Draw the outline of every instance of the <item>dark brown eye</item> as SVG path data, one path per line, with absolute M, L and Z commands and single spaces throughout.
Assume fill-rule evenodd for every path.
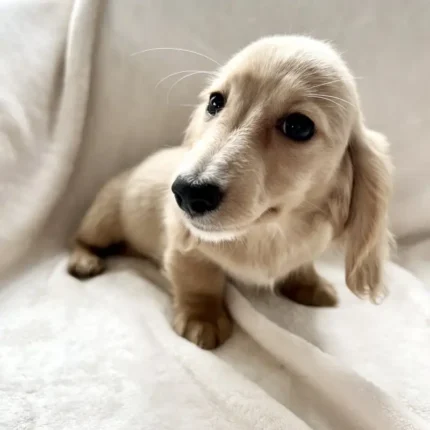
M 281 133 L 290 139 L 296 142 L 303 142 L 307 141 L 311 139 L 315 133 L 315 126 L 312 120 L 308 117 L 300 113 L 293 113 L 278 121 L 277 127 Z
M 224 108 L 225 104 L 225 99 L 223 95 L 219 92 L 215 92 L 210 95 L 209 102 L 207 106 L 207 111 L 211 116 L 215 116 L 216 115 Z

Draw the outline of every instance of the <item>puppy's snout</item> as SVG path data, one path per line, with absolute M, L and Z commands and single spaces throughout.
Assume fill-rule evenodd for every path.
M 221 189 L 218 185 L 211 183 L 201 183 L 197 184 L 178 176 L 174 182 L 171 189 L 175 196 L 176 202 L 180 208 L 191 216 L 200 216 L 205 214 L 218 208 L 223 197 L 223 193 Z

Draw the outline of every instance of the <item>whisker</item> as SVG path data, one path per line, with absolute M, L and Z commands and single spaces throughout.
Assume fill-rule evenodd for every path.
M 337 100 L 341 102 L 343 102 L 353 107 L 355 107 L 354 104 L 342 98 L 330 95 L 324 94 L 308 94 L 311 96 L 318 96 L 333 99 Z
M 159 47 L 157 48 L 151 48 L 136 52 L 132 54 L 131 55 L 131 56 L 135 56 L 140 54 L 144 54 L 144 53 L 157 51 L 170 50 L 180 52 L 184 52 L 193 54 L 199 56 L 208 60 L 212 62 L 221 67 L 221 64 L 214 59 L 204 54 L 191 50 L 182 48 L 166 47 Z
M 338 82 L 343 81 L 346 79 L 344 78 L 341 78 L 337 79 L 319 84 L 314 86 L 309 89 L 311 90 L 324 86 L 327 86 Z M 354 77 L 350 80 L 352 81 L 361 79 L 365 79 L 362 77 Z
M 180 71 L 172 73 L 163 78 L 156 84 L 155 89 L 156 90 L 160 85 L 171 77 L 185 73 L 195 73 L 193 72 L 204 74 L 210 74 L 208 75 L 217 74 L 214 72 L 205 71 L 195 70 L 182 70 L 184 71 Z
M 323 94 L 320 96 L 326 97 L 332 99 L 339 100 L 337 101 L 343 102 L 349 105 L 354 108 L 356 107 L 353 103 L 345 99 L 335 96 Z
M 309 89 L 311 90 L 315 90 L 313 89 L 319 88 L 323 86 L 327 86 L 335 83 L 340 82 L 344 80 L 343 78 L 339 78 L 334 80 L 322 83 L 314 86 Z
M 312 98 L 321 99 L 332 103 L 336 105 L 342 109 L 342 110 L 346 111 L 346 110 L 345 106 L 331 99 L 317 95 L 312 95 L 308 97 Z
M 175 105 L 171 105 L 171 106 L 186 107 L 190 107 L 194 108 L 198 106 L 198 104 L 179 104 Z
M 174 87 L 180 83 L 182 81 L 187 78 L 201 73 L 200 71 L 196 71 L 196 72 L 189 73 L 175 81 L 170 88 L 167 94 L 166 101 L 166 102 L 169 106 L 170 96 L 170 95 Z
M 312 208 L 316 209 L 318 212 L 325 213 L 324 209 L 323 209 L 310 201 L 306 200 L 305 201 L 304 199 L 303 204 L 309 205 Z

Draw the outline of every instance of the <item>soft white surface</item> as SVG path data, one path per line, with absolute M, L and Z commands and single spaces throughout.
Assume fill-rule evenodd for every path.
M 214 353 L 202 351 L 177 336 L 169 329 L 170 303 L 166 295 L 142 277 L 157 278 L 149 266 L 133 260 L 113 260 L 107 273 L 83 284 L 65 274 L 65 240 L 101 183 L 115 172 L 135 162 L 156 147 L 178 142 L 189 111 L 165 104 L 165 91 L 152 91 L 157 81 L 172 71 L 209 66 L 203 60 L 178 54 L 154 53 L 141 59 L 128 55 L 143 48 L 166 45 L 202 50 L 221 61 L 244 43 L 260 35 L 290 30 L 311 32 L 319 37 L 334 38 L 350 50 L 346 53 L 357 74 L 367 75 L 361 91 L 373 124 L 384 125 L 394 144 L 400 184 L 394 205 L 394 223 L 399 234 L 418 235 L 428 227 L 428 161 L 400 139 L 410 135 L 418 146 L 424 142 L 426 107 L 413 98 L 426 91 L 419 88 L 419 75 L 427 73 L 418 49 L 425 33 L 430 36 L 423 1 L 402 11 L 400 2 L 390 2 L 390 20 L 384 7 L 368 2 L 347 6 L 332 0 L 319 10 L 315 2 L 303 1 L 300 7 L 274 1 L 265 2 L 265 8 L 240 0 L 232 4 L 134 0 L 99 2 L 95 0 L 58 1 L 38 0 L 0 0 L 0 204 L 0 281 L 0 428 L 11 429 L 240 429 L 425 429 L 430 421 L 430 297 L 422 284 L 409 273 L 394 265 L 388 267 L 391 295 L 380 308 L 357 300 L 345 289 L 342 270 L 334 263 L 321 264 L 321 271 L 337 285 L 343 303 L 335 310 L 312 310 L 272 297 L 228 290 L 228 304 L 238 324 L 232 339 Z M 417 273 L 425 275 L 428 247 L 414 243 L 400 253 Z M 186 103 L 195 101 L 197 84 L 191 77 L 182 94 L 172 95 L 172 103 Z M 396 76 L 404 76 L 413 59 L 415 63 L 407 91 L 395 83 Z M 399 121 L 409 100 L 408 112 L 417 122 Z M 410 182 L 411 165 L 419 170 L 422 180 Z M 406 31 L 400 24 L 413 19 L 414 29 Z M 408 64 L 399 61 L 402 52 L 410 59 Z M 396 208 L 409 208 L 410 217 Z
M 46 259 L 3 290 L 0 298 L 1 330 L 0 428 L 135 429 L 245 428 L 268 429 L 411 429 L 427 428 L 419 416 L 428 419 L 430 399 L 428 391 L 430 346 L 423 305 L 424 293 L 419 284 L 411 275 L 393 266 L 395 293 L 380 310 L 359 302 L 349 294 L 343 294 L 343 307 L 338 310 L 313 313 L 302 307 L 269 299 L 256 301 L 261 312 L 255 311 L 250 303 L 234 289 L 229 290 L 229 306 L 238 322 L 270 355 L 237 329 L 231 341 L 214 354 L 200 350 L 174 334 L 169 326 L 170 306 L 168 296 L 143 280 L 145 265 L 134 261 L 114 260 L 106 274 L 83 284 L 65 274 L 65 254 Z M 331 280 L 338 282 L 339 270 L 321 267 Z M 332 358 L 313 346 L 311 341 L 338 358 Z M 270 306 L 270 317 L 280 325 L 275 325 L 263 316 Z M 401 289 L 402 283 L 410 283 L 407 291 Z M 285 327 L 304 337 L 294 337 Z M 366 380 L 362 376 L 382 387 L 383 391 Z M 287 311 L 290 322 L 282 317 Z

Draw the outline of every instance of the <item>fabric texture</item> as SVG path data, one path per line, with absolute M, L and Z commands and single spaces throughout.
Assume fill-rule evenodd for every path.
M 416 59 L 409 50 L 415 36 L 419 42 L 427 30 L 422 1 L 401 12 L 416 26 L 398 45 L 392 25 L 400 23 L 401 2 L 392 1 L 391 42 L 382 29 L 377 34 L 375 20 L 387 11 L 369 1 L 346 10 L 341 2 L 329 1 L 322 11 L 311 1 L 301 2 L 300 7 L 272 0 L 264 7 L 242 0 L 223 6 L 208 2 L 70 0 L 0 0 L 0 6 L 0 301 L 0 429 L 310 429 L 430 429 L 430 299 L 427 287 L 413 275 L 394 263 L 386 266 L 390 295 L 380 307 L 357 300 L 345 287 L 342 264 L 332 258 L 319 263 L 319 271 L 336 285 L 342 302 L 337 309 L 309 309 L 264 293 L 228 288 L 227 303 L 236 323 L 232 338 L 215 352 L 203 351 L 174 334 L 170 326 L 170 300 L 163 290 L 164 281 L 149 263 L 135 259 L 113 258 L 106 273 L 83 283 L 66 274 L 67 241 L 98 188 L 111 176 L 138 161 L 157 148 L 179 143 L 190 111 L 184 104 L 195 103 L 202 76 L 191 77 L 174 87 L 166 104 L 167 90 L 175 81 L 154 89 L 161 78 L 181 70 L 213 70 L 214 64 L 206 58 L 183 52 L 153 51 L 133 56 L 138 50 L 172 46 L 201 51 L 221 62 L 245 43 L 262 35 L 278 32 L 306 32 L 322 38 L 332 38 L 349 48 L 350 63 L 369 77 L 361 87 L 366 113 L 394 135 L 393 152 L 398 169 L 392 215 L 393 225 L 402 245 L 397 259 L 425 281 L 430 283 L 429 260 L 427 194 L 430 175 L 423 156 L 416 158 L 399 142 L 413 130 L 418 147 L 425 120 L 410 117 L 406 123 L 388 122 L 396 107 L 390 101 L 404 96 L 402 88 L 392 86 L 397 72 L 375 93 L 384 73 L 395 63 L 394 51 L 407 53 L 415 65 L 407 98 L 414 99 L 414 77 L 426 73 L 416 44 Z M 370 52 L 383 56 L 369 69 L 360 45 L 370 40 L 376 41 Z M 421 182 L 411 181 L 411 164 L 418 169 Z M 406 218 L 399 208 L 407 206 L 412 215 Z M 424 107 L 414 106 L 425 117 Z M 392 100 L 384 98 L 390 88 Z M 407 31 L 397 25 L 398 33 Z

